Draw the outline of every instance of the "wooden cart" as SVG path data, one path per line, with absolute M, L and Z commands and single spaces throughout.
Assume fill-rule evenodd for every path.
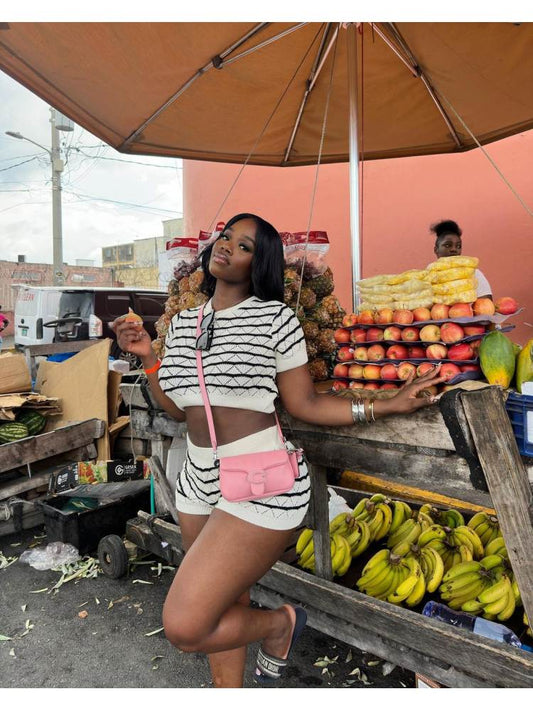
M 494 641 L 363 594 L 332 580 L 328 523 L 327 471 L 352 469 L 368 475 L 378 475 L 384 486 L 415 486 L 470 502 L 471 506 L 495 509 L 527 614 L 533 620 L 533 499 L 530 481 L 531 461 L 520 456 L 504 404 L 504 394 L 500 388 L 489 387 L 471 392 L 456 390 L 443 395 L 438 407 L 424 409 L 408 417 L 388 417 L 370 426 L 331 428 L 306 425 L 281 412 L 282 427 L 290 440 L 304 448 L 310 464 L 313 494 L 306 525 L 314 529 L 316 572 L 314 576 L 290 564 L 296 559 L 293 548 L 252 588 L 252 599 L 271 608 L 288 601 L 305 605 L 311 627 L 342 641 L 434 679 L 448 687 L 533 687 L 533 657 L 531 653 Z M 154 439 L 154 462 L 163 461 L 169 437 L 183 436 L 183 425 L 172 421 L 136 386 L 121 386 L 125 400 L 131 405 L 134 437 Z M 139 517 L 127 523 L 127 539 L 177 565 L 183 556 L 179 524 L 139 511 Z M 340 493 L 349 495 L 350 490 L 336 487 Z

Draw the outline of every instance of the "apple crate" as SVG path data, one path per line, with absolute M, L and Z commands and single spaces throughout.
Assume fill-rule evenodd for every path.
M 516 393 L 510 393 L 506 401 L 506 409 L 509 416 L 515 437 L 520 453 L 525 456 L 533 457 L 533 396 L 523 395 Z

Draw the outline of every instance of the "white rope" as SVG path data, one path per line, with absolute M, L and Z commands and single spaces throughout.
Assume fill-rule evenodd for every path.
M 451 103 L 447 98 L 443 96 L 441 92 L 437 92 L 441 98 L 446 102 L 464 128 L 477 145 L 494 168 L 498 174 L 515 196 L 530 217 L 533 217 L 533 210 L 529 208 L 522 198 L 500 169 L 494 160 L 481 144 L 475 136 Z

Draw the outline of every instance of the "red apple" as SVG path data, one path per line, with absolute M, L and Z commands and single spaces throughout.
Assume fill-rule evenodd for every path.
M 342 320 L 342 325 L 345 327 L 350 327 L 356 325 L 358 322 L 358 318 L 357 314 L 353 313 L 346 313 Z
M 339 348 L 337 352 L 337 360 L 342 362 L 343 361 L 348 361 L 354 359 L 354 351 L 353 347 L 348 346 L 344 346 Z
M 474 357 L 474 351 L 469 342 L 465 343 L 458 343 L 451 346 L 448 350 L 448 358 L 451 360 L 472 360 Z
M 339 380 L 337 380 L 333 382 L 332 386 L 332 390 L 337 391 L 348 388 L 347 383 Z
M 369 361 L 377 361 L 382 360 L 385 356 L 386 351 L 384 347 L 380 344 L 374 344 L 369 347 L 367 351 L 367 357 Z
M 440 329 L 440 339 L 445 343 L 455 343 L 463 338 L 464 338 L 464 330 L 459 324 L 451 322 L 443 323 Z
M 381 378 L 387 380 L 393 380 L 397 379 L 397 367 L 393 364 L 384 364 L 381 370 Z
M 419 337 L 420 329 L 416 327 L 410 326 L 402 330 L 402 341 L 418 341 Z
M 390 308 L 383 308 L 378 310 L 375 318 L 375 323 L 382 324 L 388 324 L 392 322 L 393 318 L 393 310 Z
M 353 359 L 361 361 L 367 361 L 368 359 L 368 349 L 363 346 L 359 346 L 354 350 L 353 355 Z
M 449 306 L 441 303 L 437 303 L 432 306 L 430 312 L 432 320 L 443 320 L 448 318 Z
M 341 328 L 337 328 L 334 333 L 334 340 L 338 343 L 349 343 L 351 334 L 349 330 Z
M 439 376 L 442 376 L 449 380 L 457 375 L 461 372 L 459 367 L 451 362 L 442 364 L 439 372 Z
M 348 371 L 348 377 L 351 378 L 362 378 L 363 376 L 363 366 L 360 364 L 353 364 L 349 366 Z
M 349 367 L 343 363 L 339 363 L 334 366 L 333 371 L 333 376 L 336 377 L 348 377 Z
M 386 382 L 387 383 L 383 383 L 380 387 L 380 390 L 394 390 L 399 389 L 398 385 L 394 383 Z
M 409 325 L 413 322 L 414 318 L 412 311 L 407 309 L 396 309 L 393 314 L 393 319 L 394 323 Z
M 351 343 L 361 343 L 366 341 L 366 329 L 356 328 L 351 331 L 350 338 Z
M 441 331 L 440 327 L 434 324 L 429 324 L 420 329 L 419 339 L 424 342 L 436 342 L 441 340 Z
M 494 303 L 491 298 L 485 297 L 479 297 L 473 304 L 473 311 L 475 315 L 493 315 L 496 309 Z
M 383 340 L 384 334 L 384 330 L 376 327 L 371 327 L 367 329 L 366 337 L 366 341 L 370 342 L 371 341 L 379 341 Z
M 514 314 L 518 309 L 518 302 L 512 297 L 502 297 L 497 300 L 495 304 L 496 312 L 505 315 Z
M 459 366 L 461 371 L 462 372 L 473 372 L 480 373 L 481 371 L 480 367 L 474 364 L 467 364 Z
M 363 389 L 372 390 L 378 390 L 380 389 L 380 385 L 376 383 L 366 383 L 363 387 Z
M 425 362 L 418 365 L 416 371 L 417 373 L 418 378 L 434 368 L 434 363 Z
M 449 311 L 448 318 L 452 319 L 453 318 L 469 317 L 473 316 L 473 311 L 471 303 L 456 303 L 450 306 Z
M 386 358 L 396 360 L 402 360 L 408 358 L 408 351 L 407 347 L 401 344 L 392 344 L 386 351 Z
M 416 366 L 409 362 L 402 362 L 397 369 L 398 378 L 402 380 L 407 380 L 410 375 L 416 375 Z
M 361 324 L 373 324 L 374 322 L 374 317 L 373 312 L 369 310 L 364 310 L 366 311 L 361 311 L 358 315 L 358 323 Z
M 363 382 L 352 380 L 349 384 L 349 389 L 361 389 L 364 387 L 364 383 Z
M 389 341 L 397 341 L 401 340 L 402 329 L 396 326 L 388 326 L 384 331 L 383 336 L 384 340 Z
M 380 379 L 381 370 L 380 366 L 372 364 L 364 365 L 363 374 L 364 379 Z
M 408 357 L 411 358 L 417 359 L 426 357 L 426 350 L 424 347 L 420 346 L 412 346 L 408 348 Z
M 443 345 L 438 343 L 434 343 L 427 347 L 425 352 L 425 356 L 430 359 L 440 361 L 446 358 L 448 352 L 447 347 Z
M 484 335 L 486 328 L 482 325 L 464 325 L 463 329 L 466 336 L 479 335 Z
M 429 308 L 424 307 L 420 307 L 413 310 L 413 318 L 415 322 L 427 321 L 431 319 L 431 313 Z

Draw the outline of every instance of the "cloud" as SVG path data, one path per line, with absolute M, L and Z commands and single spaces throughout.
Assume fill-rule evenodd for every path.
M 65 165 L 62 175 L 62 227 L 64 260 L 71 264 L 77 259 L 92 259 L 101 265 L 101 247 L 164 234 L 162 220 L 172 219 L 182 215 L 182 181 L 181 160 L 122 155 L 88 132 L 76 126 L 74 132 L 61 132 Z M 51 145 L 50 111 L 46 103 L 0 71 L 0 100 L 2 107 L 2 120 L 0 124 L 0 232 L 2 236 L 2 258 L 14 261 L 23 253 L 30 262 L 52 262 L 52 199 L 50 158 L 46 151 Z M 18 140 L 4 135 L 8 130 L 17 132 L 41 145 L 42 149 L 25 140 Z

